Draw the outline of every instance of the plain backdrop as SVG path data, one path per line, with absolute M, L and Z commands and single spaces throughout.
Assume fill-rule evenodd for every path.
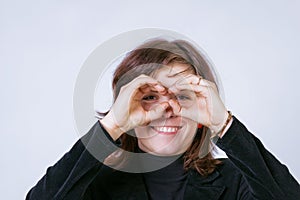
M 0 0 L 0 89 L 1 93 L 0 104 L 0 131 L 1 135 L 0 146 L 1 161 L 0 170 L 0 187 L 1 199 L 24 199 L 27 192 L 43 175 L 48 167 L 54 164 L 64 153 L 68 151 L 79 137 L 75 130 L 73 118 L 73 91 L 77 75 L 84 61 L 97 46 L 117 34 L 139 28 L 153 27 L 173 30 L 185 35 L 199 44 L 207 53 L 216 67 L 221 77 L 226 97 L 226 105 L 264 144 L 281 162 L 288 166 L 293 175 L 300 181 L 299 138 L 300 93 L 299 89 L 300 43 L 300 1 L 287 0 L 215 1 L 172 1 L 164 0 L 140 1 L 136 0 L 118 1 L 60 0 L 28 1 L 14 0 Z

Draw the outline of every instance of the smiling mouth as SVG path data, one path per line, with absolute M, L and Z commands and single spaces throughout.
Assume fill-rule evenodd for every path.
M 152 126 L 151 128 L 155 131 L 160 134 L 170 135 L 175 134 L 183 127 L 179 126 Z

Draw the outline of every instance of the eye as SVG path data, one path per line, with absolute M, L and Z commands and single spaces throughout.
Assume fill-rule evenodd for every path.
M 185 95 L 176 95 L 177 100 L 190 100 L 191 98 L 189 96 Z
M 148 95 L 144 97 L 143 96 L 142 100 L 149 101 L 153 101 L 158 99 L 156 96 L 152 95 Z

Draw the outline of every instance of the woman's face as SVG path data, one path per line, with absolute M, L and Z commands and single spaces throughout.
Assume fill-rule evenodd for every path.
M 135 132 L 138 139 L 138 145 L 143 151 L 158 155 L 177 155 L 185 152 L 192 142 L 197 129 L 197 123 L 189 119 L 174 115 L 171 107 L 169 107 L 163 117 L 150 123 L 149 125 L 135 128 Z M 141 101 L 142 106 L 147 111 L 159 103 L 163 102 L 167 102 L 171 99 L 175 100 L 182 106 L 190 106 L 196 99 L 195 93 L 188 91 L 181 91 L 177 94 L 167 93 L 163 95 L 154 91 L 144 95 Z M 169 66 L 165 66 L 156 71 L 152 77 L 157 80 L 164 86 L 167 88 L 174 86 L 177 81 L 182 79 L 192 73 L 188 65 L 180 64 L 174 64 Z

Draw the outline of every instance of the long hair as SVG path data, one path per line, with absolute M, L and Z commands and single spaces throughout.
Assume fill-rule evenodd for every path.
M 121 87 L 125 85 L 141 74 L 152 76 L 158 69 L 164 65 L 179 64 L 185 64 L 189 66 L 189 69 L 193 74 L 202 76 L 203 78 L 215 83 L 219 91 L 219 81 L 212 67 L 204 55 L 187 41 L 181 40 L 168 41 L 163 39 L 153 39 L 130 51 L 118 66 L 113 75 L 112 88 L 113 88 L 114 100 L 118 97 Z M 184 169 L 196 169 L 201 175 L 205 176 L 213 172 L 217 166 L 222 162 L 213 158 L 210 152 L 210 137 L 207 137 L 208 129 L 205 127 L 197 130 L 197 132 L 192 143 L 185 153 L 184 156 Z M 120 146 L 123 150 L 130 152 L 135 152 L 138 146 L 137 138 L 129 134 L 123 134 L 120 138 L 121 143 Z M 121 166 L 126 164 L 126 156 L 122 156 L 122 152 L 116 152 L 112 154 L 105 160 L 105 164 L 112 166 Z M 199 151 L 206 152 L 204 156 L 199 156 Z

